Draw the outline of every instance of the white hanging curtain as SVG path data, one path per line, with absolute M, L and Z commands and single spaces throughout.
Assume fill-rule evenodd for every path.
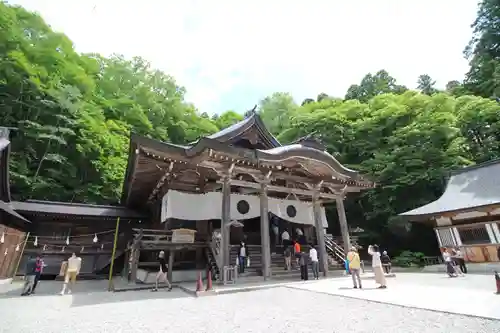
M 221 219 L 222 213 L 222 192 L 211 192 L 203 194 L 194 194 L 181 192 L 173 190 L 169 190 L 162 199 L 161 221 L 164 222 L 168 219 L 173 218 L 185 220 L 198 220 Z M 314 217 L 313 208 L 311 203 L 292 200 L 282 200 L 269 197 L 268 206 L 269 211 L 281 218 L 290 222 L 309 225 L 314 225 Z M 255 195 L 231 194 L 230 206 L 230 220 L 242 220 L 254 218 L 260 216 L 260 197 Z M 321 207 L 321 217 L 324 229 L 328 227 L 324 207 Z

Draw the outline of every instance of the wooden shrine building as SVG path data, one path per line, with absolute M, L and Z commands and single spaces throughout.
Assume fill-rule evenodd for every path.
M 266 278 L 271 277 L 271 236 L 270 217 L 289 223 L 280 225 L 280 234 L 284 228 L 290 231 L 290 222 L 295 226 L 302 226 L 309 242 L 317 242 L 322 270 L 326 276 L 328 269 L 328 261 L 325 243 L 325 229 L 328 225 L 325 214 L 324 205 L 336 202 L 345 249 L 349 248 L 349 236 L 343 201 L 347 194 L 374 187 L 374 183 L 365 179 L 357 172 L 341 165 L 316 139 L 305 138 L 289 145 L 281 145 L 267 130 L 258 114 L 253 112 L 245 119 L 215 134 L 201 138 L 190 145 L 177 145 L 159 141 L 133 134 L 130 141 L 129 159 L 123 188 L 122 205 L 134 210 L 151 212 L 150 229 L 156 230 L 190 229 L 197 232 L 192 240 L 194 246 L 203 245 L 214 259 L 210 265 L 219 269 L 234 264 L 231 245 L 247 238 L 247 244 L 253 244 L 260 256 L 261 274 Z M 173 241 L 171 245 L 164 241 L 162 247 L 171 253 L 170 248 L 189 248 L 189 245 Z M 140 255 L 136 253 L 132 256 L 132 275 L 135 276 Z M 245 230 L 252 227 L 259 232 L 257 237 L 250 238 Z M 191 260 L 201 260 L 199 250 Z M 177 262 L 177 256 L 170 254 L 170 262 Z M 155 238 L 151 230 L 148 237 Z M 160 250 L 158 246 L 148 250 Z M 139 245 L 134 249 L 140 251 Z
M 469 167 L 452 172 L 443 195 L 435 201 L 407 212 L 400 214 L 412 221 L 433 224 L 439 246 L 442 251 L 450 247 L 454 248 L 458 247 L 462 249 L 466 261 L 473 262 L 499 262 L 498 251 L 500 244 L 500 159 Z
M 15 270 L 21 253 L 20 248 L 25 238 L 26 232 L 30 225 L 30 221 L 19 214 L 13 209 L 11 202 L 9 179 L 9 156 L 10 152 L 9 129 L 4 127 L 0 127 L 0 279 L 11 277 Z
M 164 249 L 169 260 L 169 277 L 174 281 L 194 280 L 197 273 L 209 267 L 216 278 L 220 278 L 223 267 L 234 265 L 236 245 L 243 239 L 249 244 L 252 267 L 258 267 L 254 273 L 267 278 L 284 271 L 276 269 L 275 259 L 282 265 L 282 257 L 275 255 L 281 233 L 286 229 L 294 239 L 304 238 L 304 244 L 318 244 L 321 271 L 326 275 L 331 261 L 328 255 L 342 259 L 350 245 L 350 241 L 343 200 L 350 193 L 374 187 L 374 183 L 365 179 L 357 172 L 341 165 L 318 140 L 308 137 L 300 139 L 289 145 L 281 145 L 266 128 L 257 113 L 252 112 L 245 119 L 219 132 L 187 145 L 175 145 L 132 134 L 130 140 L 129 156 L 120 206 L 110 206 L 40 201 L 11 202 L 8 194 L 8 171 L 3 153 L 0 163 L 0 183 L 2 228 L 15 225 L 22 239 L 25 230 L 31 233 L 24 250 L 23 260 L 42 251 L 47 265 L 44 274 L 57 275 L 62 261 L 77 251 L 83 259 L 82 274 L 93 275 L 109 271 L 114 230 L 118 217 L 120 221 L 115 266 L 117 272 L 122 269 L 133 280 L 147 281 L 149 271 L 157 270 L 157 253 Z M 343 242 L 343 249 L 324 233 L 328 225 L 324 206 L 335 202 L 338 212 Z

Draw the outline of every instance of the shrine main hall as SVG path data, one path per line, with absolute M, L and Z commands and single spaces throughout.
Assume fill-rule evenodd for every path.
M 249 245 L 252 262 L 248 270 L 267 279 L 283 271 L 278 264 L 282 232 L 287 230 L 293 239 L 301 239 L 304 245 L 313 244 L 317 246 L 322 274 L 327 275 L 332 263 L 341 263 L 346 252 L 351 246 L 343 200 L 351 193 L 372 188 L 376 185 L 358 173 L 342 165 L 329 153 L 320 141 L 308 136 L 283 146 L 266 128 L 257 112 L 251 112 L 245 119 L 223 130 L 186 145 L 172 144 L 133 134 L 130 139 L 129 155 L 120 206 L 108 206 L 31 201 L 7 203 L 12 210 L 30 222 L 16 228 L 41 238 L 46 237 L 47 248 L 61 246 L 61 240 L 79 236 L 74 232 L 97 234 L 114 227 L 117 217 L 120 221 L 114 272 L 122 271 L 133 280 L 145 281 L 149 272 L 156 268 L 155 259 L 160 250 L 165 251 L 169 260 L 169 277 L 174 281 L 190 280 L 199 272 L 209 267 L 214 277 L 220 279 L 223 268 L 233 266 L 237 247 L 242 239 Z M 86 248 L 80 254 L 84 261 L 92 262 L 81 269 L 83 274 L 96 274 L 109 270 L 111 255 L 108 245 L 98 247 L 88 241 L 88 246 L 76 241 L 63 247 L 64 254 L 55 249 L 46 253 L 47 260 L 55 265 L 73 250 Z M 326 233 L 328 223 L 324 207 L 329 204 L 336 204 L 341 234 L 337 240 Z M 24 257 L 37 250 L 37 246 L 28 238 Z M 51 235 L 58 235 L 58 241 L 49 239 Z M 7 225 L 9 220 L 4 218 L 3 224 Z

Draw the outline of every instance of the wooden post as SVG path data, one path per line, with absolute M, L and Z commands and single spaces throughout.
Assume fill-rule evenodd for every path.
M 173 269 L 174 258 L 175 254 L 175 250 L 172 248 L 169 252 L 168 266 L 167 273 L 167 278 L 170 283 L 172 283 Z
M 30 232 L 27 232 L 24 243 L 23 244 L 21 252 L 17 262 L 16 267 L 13 274 L 11 281 L 11 283 L 13 282 L 17 274 L 25 249 L 27 243 L 30 235 Z
M 108 291 L 112 291 L 114 290 L 113 279 L 113 273 L 116 250 L 118 238 L 119 227 L 120 221 L 120 217 L 118 217 L 116 223 L 116 227 L 115 231 L 113 247 L 111 260 L 109 276 L 108 281 Z
M 124 265 L 122 273 L 122 278 L 127 279 L 130 269 L 130 255 L 131 253 L 129 244 L 127 244 L 124 255 Z
M 133 243 L 132 248 L 133 253 L 132 253 L 131 274 L 131 281 L 134 285 L 135 284 L 137 279 L 137 273 L 138 265 L 140 257 L 140 245 L 143 234 L 143 229 L 141 228 L 138 235 L 137 236 Z
M 347 222 L 344 205 L 343 198 L 340 197 L 336 199 L 337 214 L 338 212 L 339 221 L 343 243 L 343 247 L 346 255 L 348 253 L 351 247 L 348 227 Z
M 222 208 L 221 231 L 221 237 L 222 235 L 221 244 L 221 249 L 222 267 L 231 265 L 230 260 L 230 206 L 231 192 L 230 183 L 230 179 L 228 176 L 224 178 L 222 190 Z
M 314 218 L 316 233 L 318 244 L 319 259 L 320 261 L 323 276 L 326 277 L 328 274 L 328 256 L 326 250 L 325 239 L 325 235 L 321 211 L 321 205 L 318 201 L 317 195 L 314 195 L 312 199 L 313 199 L 313 204 Z
M 270 244 L 269 225 L 268 203 L 267 188 L 267 184 L 261 184 L 260 197 L 260 221 L 261 237 L 262 267 L 262 273 L 265 281 L 271 276 L 270 262 L 271 262 Z

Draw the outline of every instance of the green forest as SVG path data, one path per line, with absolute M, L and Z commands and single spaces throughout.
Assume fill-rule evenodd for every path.
M 137 57 L 130 59 L 117 55 L 108 58 L 97 54 L 81 54 L 76 52 L 70 39 L 61 33 L 53 31 L 41 17 L 22 8 L 0 3 L 0 126 L 17 128 L 12 134 L 11 186 L 15 200 L 39 199 L 44 200 L 109 204 L 118 204 L 126 165 L 130 132 L 173 143 L 186 143 L 215 132 L 243 119 L 245 110 L 230 110 L 211 117 L 184 100 L 186 89 L 178 84 L 173 77 L 152 67 L 147 60 Z M 284 144 L 310 133 L 316 133 L 340 162 L 363 173 L 378 183 L 378 187 L 349 199 L 346 205 L 349 224 L 364 228 L 366 239 L 388 244 L 389 249 L 418 249 L 429 253 L 436 250 L 432 229 L 409 224 L 396 218 L 397 214 L 434 200 L 442 194 L 445 177 L 450 170 L 500 157 L 500 63 L 500 5 L 494 0 L 484 0 L 480 4 L 469 45 L 464 45 L 464 56 L 470 61 L 470 70 L 461 81 L 450 81 L 444 90 L 437 89 L 432 78 L 424 73 L 416 79 L 419 88 L 413 91 L 400 84 L 386 71 L 377 69 L 349 88 L 344 96 L 334 96 L 321 92 L 303 101 L 297 101 L 287 92 L 277 92 L 259 101 L 257 110 L 270 130 Z M 332 225 L 337 224 L 334 206 L 329 215 Z

